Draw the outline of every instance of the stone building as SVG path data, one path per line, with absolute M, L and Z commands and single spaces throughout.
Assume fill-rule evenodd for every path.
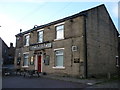
M 8 52 L 9 48 L 5 42 L 0 38 L 0 60 L 1 64 L 6 64 L 8 59 Z
M 9 64 L 14 64 L 15 51 L 15 46 L 14 48 L 13 43 L 10 43 L 9 52 L 8 51 L 9 60 Z
M 0 65 L 2 65 L 2 59 L 3 61 L 2 54 L 2 39 L 0 37 Z
M 15 51 L 15 47 L 13 47 L 13 43 L 10 43 L 10 47 L 8 47 L 6 43 L 0 38 L 0 62 L 1 66 L 3 63 L 3 65 L 10 64 L 14 64 L 14 59 Z
M 116 57 L 118 54 L 117 50 L 118 46 L 118 32 L 115 27 L 111 18 L 105 6 L 104 5 L 100 5 L 91 9 L 83 11 L 74 15 L 43 25 L 39 26 L 34 26 L 34 28 L 24 32 L 22 32 L 16 35 L 16 46 L 15 57 L 15 61 L 14 63 L 16 68 L 19 69 L 26 68 L 32 70 L 37 70 L 40 72 L 45 72 L 51 74 L 64 75 L 75 76 L 84 77 L 88 77 L 102 75 L 107 75 L 108 73 L 112 74 L 116 73 L 117 69 L 116 68 Z
M 118 70 L 119 74 L 120 77 L 120 37 L 118 37 L 118 61 L 116 61 L 117 63 L 116 64 L 118 68 L 119 72 Z

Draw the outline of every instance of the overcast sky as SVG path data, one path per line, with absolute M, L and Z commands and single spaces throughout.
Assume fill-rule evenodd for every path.
M 15 35 L 19 33 L 21 28 L 23 32 L 30 29 L 34 27 L 34 25 L 40 25 L 44 24 L 60 19 L 77 13 L 88 9 L 92 8 L 101 4 L 105 4 L 110 15 L 117 29 L 118 27 L 118 0 L 106 0 L 108 2 L 105 2 L 105 0 L 63 0 L 49 0 L 49 3 L 48 0 L 0 0 L 0 36 L 7 44 L 9 47 L 9 43 L 11 42 L 15 43 L 14 44 L 15 47 L 16 38 L 15 40 Z M 57 1 L 59 2 L 54 2 Z

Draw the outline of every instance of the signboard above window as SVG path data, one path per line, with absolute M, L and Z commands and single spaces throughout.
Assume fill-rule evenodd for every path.
M 52 43 L 42 43 L 44 44 L 39 44 L 30 46 L 30 50 L 39 50 L 43 49 L 50 48 L 52 47 Z

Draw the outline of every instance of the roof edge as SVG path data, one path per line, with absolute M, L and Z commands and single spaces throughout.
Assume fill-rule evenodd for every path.
M 105 7 L 105 5 L 103 4 L 100 5 L 95 7 L 82 11 L 78 13 L 64 18 L 57 20 L 54 21 L 43 25 L 38 26 L 35 28 L 33 28 L 29 30 L 19 33 L 16 35 L 15 34 L 16 37 L 22 35 L 29 33 L 32 31 L 33 31 L 44 28 L 45 27 L 53 25 L 59 23 L 63 22 L 67 20 L 68 20 L 81 16 L 85 16 L 87 13 L 87 11 L 97 8 L 103 6 Z

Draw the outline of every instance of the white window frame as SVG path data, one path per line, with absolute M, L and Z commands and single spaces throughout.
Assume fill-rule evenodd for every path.
M 56 24 L 55 23 L 54 27 L 61 25 L 64 25 L 66 23 L 64 22 Z
M 30 43 L 30 33 L 26 34 L 24 36 L 24 46 L 29 46 Z M 29 38 L 28 39 L 28 43 L 26 43 L 27 39 L 26 41 L 26 36 L 28 36 Z
M 65 24 L 64 26 L 65 22 L 64 22 L 54 25 L 56 34 L 55 37 L 54 41 L 64 39 L 64 34 Z M 62 35 L 59 39 L 58 35 L 58 31 L 61 31 L 62 30 L 63 36 Z M 57 27 L 60 27 L 58 26 L 63 26 L 63 29 L 59 29 L 57 31 Z
M 64 64 L 64 48 L 57 48 L 59 49 L 54 49 L 55 55 L 55 61 L 56 59 L 56 51 L 58 51 L 62 50 L 63 52 L 63 66 L 56 66 L 56 62 L 55 65 L 53 68 L 56 69 L 65 69 Z
M 43 43 L 43 39 L 44 35 L 43 37 L 44 33 L 43 29 L 39 30 L 37 32 L 37 41 L 38 43 Z M 39 32 L 42 32 L 42 42 L 39 40 Z
M 58 49 L 54 49 L 54 51 L 60 50 L 64 50 L 66 48 L 56 48 Z

